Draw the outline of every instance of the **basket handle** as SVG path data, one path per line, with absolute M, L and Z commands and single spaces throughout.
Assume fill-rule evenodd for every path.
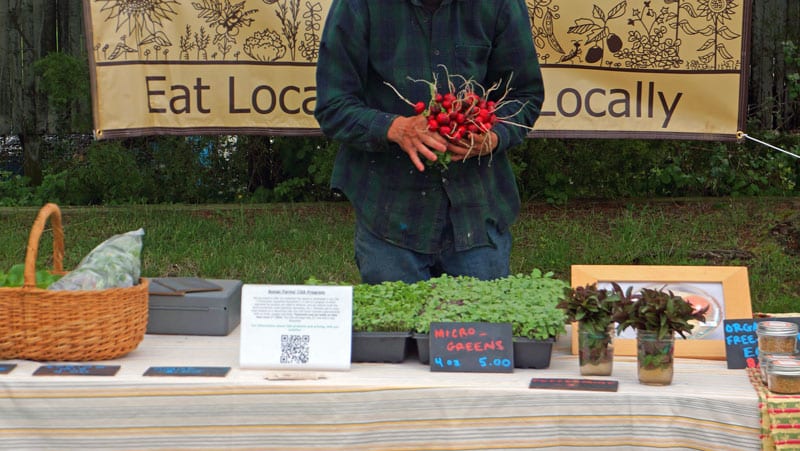
M 64 239 L 64 234 L 62 224 L 60 208 L 55 203 L 48 203 L 41 208 L 33 224 L 29 237 L 26 253 L 24 272 L 24 288 L 36 288 L 36 264 L 39 242 L 47 220 L 49 217 L 53 230 L 53 273 L 63 273 Z

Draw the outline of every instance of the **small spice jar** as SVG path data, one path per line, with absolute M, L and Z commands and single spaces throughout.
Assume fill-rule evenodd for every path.
M 786 394 L 800 394 L 800 360 L 788 358 L 784 359 L 775 359 L 771 361 L 768 371 L 768 389 L 772 392 Z
M 772 360 L 783 357 L 789 357 L 785 356 L 770 354 L 759 354 L 758 357 L 761 380 L 765 386 L 768 382 L 768 370 Z
M 780 321 L 763 321 L 758 324 L 757 329 L 758 345 L 759 355 L 764 354 L 777 354 L 790 355 L 796 352 L 798 325 L 792 322 Z

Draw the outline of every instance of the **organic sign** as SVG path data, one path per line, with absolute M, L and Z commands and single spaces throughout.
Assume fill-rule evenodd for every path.
M 724 319 L 727 368 L 732 369 L 753 368 L 758 366 L 758 341 L 756 332 L 759 322 L 767 320 L 776 321 L 784 321 L 796 323 L 800 326 L 800 317 L 768 317 L 764 318 L 742 319 Z
M 430 361 L 431 371 L 466 372 L 513 372 L 514 365 L 513 356 L 512 327 L 510 323 L 485 323 L 435 322 L 430 324 Z
M 96 138 L 158 134 L 225 134 L 248 133 L 296 135 L 320 133 L 313 115 L 316 98 L 315 70 L 323 27 L 332 0 L 152 0 L 144 3 L 130 0 L 83 0 L 92 87 Z M 546 94 L 541 116 L 531 136 L 602 137 L 680 137 L 696 139 L 734 139 L 744 126 L 747 85 L 745 75 L 750 16 L 750 1 L 668 0 L 656 3 L 649 0 L 526 0 L 538 60 L 542 68 Z

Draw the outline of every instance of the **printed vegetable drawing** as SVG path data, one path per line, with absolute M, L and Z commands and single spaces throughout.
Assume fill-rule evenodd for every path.
M 502 79 L 487 88 L 475 81 L 458 74 L 450 74 L 444 67 L 447 78 L 447 89 L 443 93 L 437 90 L 438 81 L 434 73 L 433 81 L 408 78 L 412 81 L 426 83 L 430 88 L 430 97 L 427 101 L 419 100 L 415 102 L 405 98 L 391 83 L 383 82 L 388 86 L 404 101 L 413 108 L 416 114 L 421 114 L 428 119 L 428 130 L 437 132 L 451 142 L 460 144 L 470 149 L 476 146 L 476 136 L 487 133 L 498 123 L 503 123 L 530 129 L 530 127 L 516 123 L 511 120 L 526 104 L 516 99 L 507 99 L 511 77 L 506 81 L 505 90 L 497 100 L 490 100 L 491 94 L 503 87 Z M 450 153 L 437 151 L 438 162 L 446 169 L 450 160 Z M 516 104 L 517 109 L 507 116 L 498 116 L 497 111 L 509 104 Z M 481 141 L 485 145 L 489 145 L 488 141 Z

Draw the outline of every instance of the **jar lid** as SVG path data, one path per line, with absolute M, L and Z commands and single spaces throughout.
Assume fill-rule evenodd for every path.
M 775 359 L 771 360 L 768 370 L 769 374 L 784 375 L 800 376 L 800 360 L 793 358 L 783 358 L 781 359 Z
M 785 321 L 763 321 L 758 323 L 757 330 L 757 334 L 770 335 L 796 335 L 798 332 L 798 324 Z
M 764 362 L 767 363 L 777 359 L 797 359 L 794 355 L 789 354 L 769 353 L 760 353 L 758 356 L 760 362 Z

